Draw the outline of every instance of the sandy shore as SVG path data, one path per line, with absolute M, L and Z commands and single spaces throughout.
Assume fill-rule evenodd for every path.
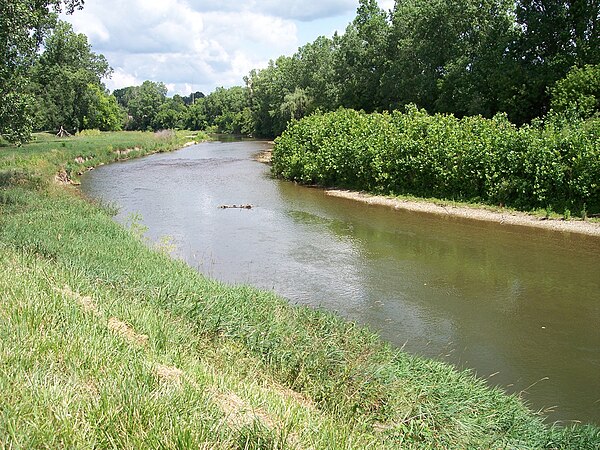
M 600 237 L 600 222 L 591 222 L 580 220 L 573 220 L 549 219 L 516 211 L 493 211 L 488 209 L 465 206 L 446 205 L 441 202 L 437 203 L 426 201 L 417 201 L 374 195 L 352 191 L 336 189 L 324 189 L 327 195 L 349 199 L 373 205 L 379 205 L 391 208 L 432 214 L 447 215 L 469 219 L 511 225 L 525 226 L 563 232 L 568 232 Z M 272 155 L 271 149 L 254 155 L 254 159 L 262 163 L 270 164 Z
M 414 201 L 373 195 L 352 191 L 332 189 L 324 190 L 327 195 L 355 200 L 369 204 L 385 206 L 392 208 L 433 214 L 448 215 L 474 220 L 493 222 L 510 225 L 516 225 L 540 228 L 557 231 L 576 233 L 600 237 L 600 223 L 577 220 L 571 220 L 547 219 L 521 212 L 513 211 L 492 211 L 487 209 L 475 208 L 464 206 L 444 205 L 426 201 Z

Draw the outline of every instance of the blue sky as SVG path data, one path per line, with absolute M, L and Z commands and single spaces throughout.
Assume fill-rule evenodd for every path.
M 272 0 L 87 0 L 83 10 L 62 18 L 73 24 L 75 31 L 86 34 L 95 52 L 104 54 L 114 70 L 112 78 L 104 81 L 110 90 L 122 87 L 141 84 L 144 80 L 163 81 L 169 89 L 169 96 L 177 93 L 186 95 L 197 90 L 208 93 L 220 86 L 243 85 L 243 78 L 251 69 L 265 67 L 269 60 L 282 55 L 291 55 L 301 46 L 321 35 L 332 36 L 335 31 L 342 32 L 355 15 L 359 0 L 321 0 L 314 2 L 295 0 L 280 1 Z M 384 9 L 393 8 L 393 0 L 378 0 Z

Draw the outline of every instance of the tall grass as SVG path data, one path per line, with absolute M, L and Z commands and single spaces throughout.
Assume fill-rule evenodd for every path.
M 198 132 L 171 131 L 158 133 L 142 132 L 110 132 L 84 133 L 68 138 L 61 138 L 45 133 L 34 134 L 34 140 L 28 144 L 18 147 L 0 147 L 0 186 L 9 182 L 28 182 L 36 184 L 52 182 L 54 176 L 60 174 L 64 182 L 77 182 L 78 177 L 86 171 L 99 165 L 126 159 L 143 156 L 151 153 L 169 151 L 179 148 L 186 142 L 207 140 L 207 135 Z
M 600 433 L 596 427 L 549 428 L 516 397 L 488 387 L 469 372 L 458 372 L 446 364 L 411 356 L 391 348 L 370 331 L 323 311 L 295 307 L 273 294 L 245 286 L 233 287 L 205 278 L 181 262 L 147 246 L 139 236 L 114 222 L 106 210 L 42 179 L 41 188 L 9 179 L 0 188 L 0 447 L 17 448 L 424 448 L 598 448 Z

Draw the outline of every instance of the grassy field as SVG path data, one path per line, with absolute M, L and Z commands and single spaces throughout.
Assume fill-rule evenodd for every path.
M 209 448 L 254 449 L 389 448 L 600 449 L 600 430 L 594 426 L 550 427 L 527 409 L 519 399 L 490 388 L 470 374 L 441 363 L 411 356 L 391 348 L 368 330 L 321 311 L 290 306 L 283 298 L 248 287 L 231 287 L 203 277 L 182 262 L 170 258 L 162 248 L 150 248 L 134 229 L 127 230 L 112 220 L 109 208 L 86 201 L 69 183 L 88 167 L 155 151 L 167 151 L 203 136 L 122 133 L 81 136 L 60 141 L 48 136 L 21 148 L 0 147 L 0 420 L 0 448 Z

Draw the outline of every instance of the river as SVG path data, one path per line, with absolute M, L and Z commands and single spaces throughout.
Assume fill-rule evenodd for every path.
M 600 424 L 600 238 L 396 210 L 328 196 L 321 190 L 272 179 L 268 167 L 251 158 L 270 144 L 259 141 L 205 142 L 173 153 L 160 154 L 98 168 L 83 177 L 81 188 L 86 195 L 119 205 L 118 221 L 126 222 L 132 213 L 139 213 L 152 241 L 168 235 L 176 246 L 175 254 L 204 274 L 229 283 L 247 283 L 279 293 L 294 303 L 336 311 L 342 316 L 366 325 L 403 350 L 449 362 L 460 368 L 470 368 L 490 384 L 521 395 L 533 410 L 544 410 L 548 421 L 578 421 Z M 220 205 L 252 204 L 253 209 L 220 209 Z

